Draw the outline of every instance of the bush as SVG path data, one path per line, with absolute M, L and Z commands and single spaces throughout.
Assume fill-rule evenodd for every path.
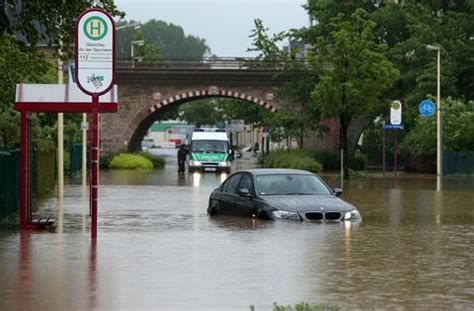
M 108 153 L 99 157 L 99 167 L 102 169 L 106 169 L 110 168 L 110 164 L 112 159 L 116 156 L 120 154 L 119 152 L 108 152 Z
M 340 168 L 340 155 L 338 152 L 325 150 L 313 150 L 311 153 L 313 158 L 317 161 L 322 164 L 323 168 L 327 171 L 332 170 L 339 170 Z
M 265 157 L 264 163 L 264 167 L 278 168 L 290 168 L 308 170 L 315 172 L 319 172 L 323 169 L 327 171 L 335 171 L 340 169 L 340 155 L 338 152 L 325 150 L 297 149 L 292 149 L 290 150 L 278 150 L 271 153 Z M 352 170 L 362 170 L 366 169 L 368 160 L 366 155 L 359 153 L 357 153 L 349 158 L 349 165 Z
M 308 155 L 307 156 L 307 151 L 301 149 L 299 150 L 292 150 L 288 151 L 282 150 L 275 151 L 266 156 L 264 160 L 264 167 L 271 168 L 286 168 L 306 170 L 317 173 L 322 170 L 321 164 Z
M 130 154 L 122 153 L 114 156 L 110 162 L 110 168 L 113 169 L 131 170 L 140 169 L 149 170 L 153 169 L 153 163 L 148 159 L 140 155 L 134 154 Z
M 357 171 L 358 170 L 364 170 L 367 168 L 368 160 L 367 156 L 364 154 L 358 153 L 356 153 L 350 157 L 350 161 L 349 162 L 350 168 Z
M 161 156 L 154 155 L 148 152 L 142 152 L 138 154 L 150 160 L 155 168 L 163 168 L 165 165 L 165 158 Z

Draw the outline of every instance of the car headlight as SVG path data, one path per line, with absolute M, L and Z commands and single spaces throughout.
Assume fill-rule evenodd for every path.
M 230 162 L 226 161 L 222 161 L 224 162 L 219 162 L 219 166 L 223 167 L 230 166 Z
M 346 212 L 344 216 L 344 220 L 360 219 L 360 214 L 357 210 L 353 210 L 349 212 Z
M 282 219 L 297 220 L 301 220 L 300 216 L 296 212 L 292 212 L 286 211 L 278 210 L 272 212 L 273 216 L 278 219 Z
M 201 166 L 202 164 L 201 162 L 197 161 L 195 161 L 191 160 L 190 162 L 189 160 L 189 165 L 192 166 Z

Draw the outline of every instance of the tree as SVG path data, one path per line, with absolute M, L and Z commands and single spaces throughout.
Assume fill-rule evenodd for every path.
M 222 120 L 222 113 L 217 109 L 215 101 L 211 100 L 200 100 L 186 104 L 185 104 L 180 107 L 179 118 L 180 119 L 196 126 L 196 127 L 200 127 L 205 125 L 210 126 L 216 125 L 218 121 Z
M 464 151 L 474 151 L 474 105 L 450 98 L 447 98 L 443 103 L 443 149 L 449 151 L 457 152 Z M 420 157 L 430 157 L 434 159 L 436 155 L 436 117 L 426 118 L 417 116 L 414 128 L 407 134 L 401 145 L 401 152 L 407 155 L 414 155 Z
M 112 16 L 119 16 L 123 17 L 125 14 L 118 10 L 113 0 L 101 0 L 97 1 L 89 0 L 67 1 L 48 0 L 36 1 L 14 1 L 0 0 L 0 7 L 7 9 L 0 16 L 0 32 L 15 33 L 24 36 L 25 40 L 33 47 L 41 41 L 45 41 L 49 44 L 56 44 L 61 40 L 64 45 L 64 49 L 68 51 L 72 50 L 74 41 L 75 21 L 79 14 L 85 10 L 92 7 L 94 2 L 97 7 L 103 8 L 109 12 Z M 9 12 L 9 18 L 5 12 Z
M 18 122 L 18 116 L 13 110 L 16 83 L 55 83 L 57 79 L 53 63 L 45 60 L 44 55 L 36 49 L 36 45 L 41 41 L 45 42 L 50 45 L 62 42 L 64 52 L 71 52 L 73 47 L 75 29 L 74 24 L 75 20 L 80 13 L 91 6 L 95 2 L 115 16 L 124 14 L 117 10 L 113 0 L 93 1 L 55 1 L 51 0 L 39 1 L 10 1 L 0 0 L 0 33 L 0 82 L 0 143 L 8 145 L 17 143 L 19 139 Z M 49 125 L 44 132 L 38 126 L 34 126 L 33 135 L 37 136 L 48 130 L 56 120 L 45 116 L 40 116 L 34 119 L 35 124 L 44 126 Z
M 256 127 L 260 127 L 264 125 L 265 121 L 271 113 L 266 109 L 254 103 L 241 100 L 233 99 L 217 99 L 216 102 L 218 110 L 222 111 L 223 118 L 229 123 L 232 119 L 240 119 L 244 120 L 245 124 L 250 124 Z
M 130 58 L 130 41 L 138 39 L 133 37 L 135 32 L 140 39 L 143 39 L 151 45 L 159 49 L 162 56 L 168 59 L 201 59 L 206 55 L 210 53 L 210 49 L 207 45 L 205 40 L 192 35 L 186 35 L 182 27 L 162 21 L 153 19 L 143 24 L 139 30 L 128 28 L 120 30 L 117 36 L 117 54 L 119 58 L 126 59 Z
M 280 140 L 284 138 L 289 141 L 293 138 L 298 138 L 298 147 L 303 148 L 304 140 L 310 130 L 318 130 L 319 112 L 311 97 L 311 93 L 317 80 L 317 76 L 307 68 L 305 63 L 296 59 L 296 55 L 302 52 L 294 49 L 287 52 L 281 50 L 277 43 L 285 39 L 298 40 L 300 33 L 295 31 L 289 32 L 281 32 L 270 37 L 267 33 L 269 29 L 264 27 L 263 22 L 259 19 L 254 20 L 255 28 L 250 36 L 253 40 L 252 47 L 247 51 L 257 51 L 261 53 L 256 57 L 256 62 L 249 64 L 252 66 L 268 66 L 269 61 L 274 62 L 275 67 L 283 69 L 280 76 L 288 81 L 281 86 L 278 90 L 278 94 L 280 98 L 285 98 L 292 102 L 291 111 L 284 112 L 279 112 L 273 116 L 268 116 L 266 123 L 272 127 L 272 139 L 276 139 Z
M 376 24 L 368 18 L 367 12 L 361 9 L 356 9 L 356 11 L 348 17 L 341 14 L 331 20 L 330 25 L 332 30 L 329 35 L 319 37 L 317 43 L 317 53 L 311 58 L 311 64 L 316 71 L 320 73 L 320 80 L 314 88 L 313 97 L 319 105 L 323 117 L 335 117 L 339 119 L 340 141 L 340 148 L 344 151 L 344 159 L 349 159 L 348 136 L 348 128 L 355 116 L 365 116 L 370 120 L 385 107 L 386 102 L 381 98 L 383 94 L 392 84 L 398 76 L 398 72 L 393 65 L 383 54 L 384 46 L 376 43 L 374 33 Z M 348 161 L 344 162 L 344 173 L 347 179 L 349 176 L 349 168 Z

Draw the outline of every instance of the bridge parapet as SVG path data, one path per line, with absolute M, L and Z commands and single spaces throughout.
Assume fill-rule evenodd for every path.
M 139 62 L 126 59 L 117 60 L 116 67 L 120 70 L 129 69 L 152 70 L 183 70 L 187 71 L 194 70 L 226 70 L 249 71 L 281 71 L 288 66 L 288 62 L 280 60 L 261 60 L 257 58 L 228 57 L 224 58 L 214 58 L 195 59 L 181 59 L 177 58 L 173 59 L 165 59 L 158 61 L 141 61 Z M 304 68 L 305 61 L 297 60 L 292 61 L 299 64 Z

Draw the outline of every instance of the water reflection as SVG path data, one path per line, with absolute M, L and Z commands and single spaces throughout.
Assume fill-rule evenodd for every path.
M 16 231 L 0 231 L 0 310 L 33 309 L 185 309 L 246 310 L 251 303 L 259 310 L 271 310 L 273 301 L 285 304 L 303 301 L 339 306 L 343 309 L 469 309 L 472 305 L 474 272 L 472 266 L 474 255 L 470 246 L 473 240 L 474 210 L 473 181 L 468 179 L 446 179 L 442 191 L 436 191 L 433 177 L 418 176 L 412 179 L 401 175 L 397 184 L 389 179 L 375 178 L 346 182 L 344 198 L 358 207 L 364 219 L 360 225 L 349 222 L 330 224 L 284 221 L 265 221 L 257 219 L 219 216 L 211 219 L 206 213 L 209 195 L 227 176 L 216 174 L 177 174 L 175 169 L 165 169 L 138 180 L 135 173 L 102 172 L 100 197 L 99 216 L 99 238 L 97 244 L 91 243 L 89 234 L 88 195 L 79 184 L 66 187 L 64 202 L 52 198 L 43 203 L 39 212 L 57 213 L 57 226 L 54 232 L 22 234 Z M 121 184 L 128 179 L 133 184 Z

